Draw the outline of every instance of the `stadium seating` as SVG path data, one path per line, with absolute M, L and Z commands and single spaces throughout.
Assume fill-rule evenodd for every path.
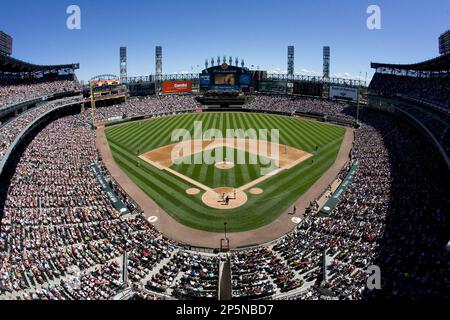
M 59 106 L 70 103 L 76 101 L 80 101 L 82 97 L 76 96 L 77 97 L 72 97 L 49 102 L 42 103 L 37 107 L 15 118 L 0 126 L 0 162 L 9 147 L 15 140 L 22 131 L 33 121 L 41 115 Z
M 392 95 L 403 94 L 410 97 L 424 100 L 438 105 L 444 108 L 448 109 L 450 105 L 450 77 L 432 77 L 428 78 L 403 76 L 379 73 L 375 73 L 375 74 L 368 89 L 372 92 L 385 95 Z
M 448 253 L 443 250 L 449 225 L 446 214 L 449 203 L 448 171 L 437 153 L 416 130 L 395 116 L 368 110 L 361 114 L 362 127 L 357 131 L 352 159 L 359 162 L 360 167 L 352 183 L 329 218 L 312 212 L 295 230 L 275 243 L 248 250 L 239 250 L 230 254 L 232 269 L 233 298 L 318 299 L 321 295 L 318 288 L 322 285 L 338 299 L 366 299 L 378 294 L 366 291 L 366 268 L 376 263 L 383 269 L 383 294 L 395 297 L 434 297 L 449 298 L 446 284 L 450 281 L 447 267 Z M 95 135 L 86 119 L 90 118 L 86 113 L 61 118 L 52 122 L 39 132 L 20 157 L 11 181 L 0 188 L 6 195 L 0 232 L 0 298 L 25 299 L 111 299 L 121 292 L 120 258 L 125 251 L 129 254 L 128 273 L 135 292 L 132 299 L 217 299 L 219 258 L 215 255 L 188 251 L 182 245 L 165 238 L 140 215 L 139 209 L 129 200 L 131 214 L 124 216 L 113 207 L 108 196 L 100 187 L 90 167 L 98 158 L 94 140 Z M 137 100 L 129 100 L 126 104 L 98 109 L 98 116 L 105 118 L 126 113 L 131 116 L 197 108 L 195 100 L 188 96 L 170 96 L 165 98 L 153 97 Z M 296 98 L 257 96 L 248 108 L 294 111 L 300 108 L 346 117 L 353 116 L 352 107 L 340 102 Z M 48 104 L 27 113 L 8 124 L 9 142 L 28 122 L 53 105 Z M 331 262 L 327 283 L 322 284 L 321 256 L 325 248 Z M 74 267 L 80 272 L 74 281 L 71 272 Z
M 65 92 L 74 91 L 80 91 L 82 86 L 76 81 L 60 80 L 62 81 L 52 81 L 30 84 L 21 84 L 7 85 L 3 84 L 0 87 L 0 107 L 21 102 L 35 98 L 38 98 L 46 95 Z
M 104 107 L 96 109 L 95 120 L 100 121 L 111 118 L 122 117 L 130 118 L 147 115 L 153 115 L 177 112 L 190 110 L 191 111 L 197 109 L 200 105 L 194 98 L 193 96 L 164 96 L 160 97 L 156 96 L 149 96 L 149 97 L 129 99 L 126 103 Z M 90 110 L 86 110 L 84 114 L 87 119 L 91 118 Z

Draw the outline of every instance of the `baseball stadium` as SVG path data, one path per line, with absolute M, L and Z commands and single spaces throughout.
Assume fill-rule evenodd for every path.
M 117 45 L 114 55 L 117 64 L 83 81 L 78 78 L 84 63 L 48 64 L 34 63 L 14 55 L 11 35 L 1 31 L 0 42 L 0 300 L 219 300 L 224 301 L 428 299 L 448 300 L 450 277 L 449 162 L 450 140 L 450 31 L 440 35 L 440 52 L 427 59 L 401 63 L 366 61 L 373 75 L 371 79 L 340 77 L 329 72 L 335 60 L 328 45 L 319 47 L 321 55 L 316 57 L 323 69 L 320 75 L 308 75 L 295 72 L 295 48 L 286 43 L 287 71 L 279 73 L 246 64 L 243 58 L 220 55 L 189 63 L 202 65 L 197 72 L 171 73 L 163 71 L 163 61 L 168 65 L 183 52 L 168 52 L 163 60 L 163 47 L 154 43 L 154 71 L 146 76 L 129 76 L 132 43 L 119 39 L 129 47 Z M 208 54 L 207 43 L 202 50 Z

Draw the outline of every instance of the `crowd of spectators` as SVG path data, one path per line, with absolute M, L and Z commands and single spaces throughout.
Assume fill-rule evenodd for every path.
M 9 85 L 0 85 L 0 107 L 25 101 L 44 96 L 51 94 L 74 91 L 81 92 L 81 86 L 77 81 L 62 80 L 58 81 L 53 81 L 43 82 L 31 84 Z
M 234 298 L 261 298 L 271 296 L 277 292 L 286 292 L 297 289 L 305 283 L 294 271 L 291 265 L 284 259 L 276 255 L 274 251 L 267 247 L 261 247 L 250 250 L 234 253 L 231 258 L 232 268 L 232 286 Z
M 379 73 L 375 73 L 369 87 L 371 93 L 391 96 L 400 94 L 430 102 L 448 110 L 450 106 L 450 80 L 449 76 L 443 77 L 439 76 L 433 77 L 418 77 L 394 75 Z
M 283 112 L 288 114 L 292 114 L 299 111 L 316 114 L 319 114 L 338 117 L 343 119 L 354 120 L 356 117 L 356 105 L 342 101 L 334 101 L 325 99 L 290 95 L 281 95 L 277 96 L 271 95 L 258 95 L 254 97 L 253 101 L 243 107 L 251 110 Z
M 432 110 L 428 110 L 420 106 L 409 104 L 400 103 L 397 107 L 401 109 L 407 113 L 412 116 L 424 125 L 428 129 L 429 129 L 434 136 L 444 149 L 448 156 L 450 153 L 450 113 L 444 114 Z
M 195 97 L 190 95 L 168 95 L 166 96 L 151 96 L 140 98 L 130 98 L 124 103 L 106 107 L 97 108 L 96 110 L 95 117 L 96 121 L 100 121 L 118 117 L 123 118 L 129 118 L 147 115 L 165 114 L 197 109 L 200 105 L 195 99 Z M 88 109 L 85 113 L 86 119 L 91 117 L 90 111 Z
M 76 96 L 38 104 L 37 106 L 32 109 L 28 110 L 23 113 L 12 119 L 6 123 L 0 125 L 0 162 L 9 147 L 15 140 L 19 135 L 30 123 L 34 121 L 42 115 L 51 110 L 57 107 L 71 102 L 80 100 L 82 96 Z
M 428 78 L 418 77 L 399 76 L 395 75 L 376 73 L 369 87 L 370 92 L 377 95 L 402 98 L 396 106 L 415 118 L 429 129 L 443 147 L 447 154 L 449 154 L 450 148 L 450 124 L 449 120 L 450 116 L 450 77 L 432 77 Z
M 233 297 L 254 299 L 289 296 L 301 299 L 317 299 L 327 292 L 330 296 L 341 299 L 361 299 L 380 296 L 417 298 L 434 296 L 448 299 L 448 268 L 449 254 L 444 248 L 448 241 L 449 219 L 446 211 L 449 206 L 448 170 L 430 144 L 414 129 L 393 116 L 382 113 L 366 111 L 362 115 L 362 127 L 357 130 L 352 160 L 358 162 L 359 168 L 351 184 L 330 216 L 325 217 L 313 212 L 291 233 L 275 244 L 234 252 L 231 256 Z M 153 298 L 152 292 L 183 299 L 217 299 L 220 257 L 187 251 L 177 244 L 165 238 L 135 210 L 124 216 L 113 207 L 107 194 L 101 189 L 90 166 L 99 160 L 95 145 L 95 135 L 83 114 L 57 119 L 42 129 L 25 149 L 10 181 L 0 187 L 6 199 L 0 213 L 0 297 L 23 299 L 111 299 L 122 289 L 120 258 L 127 251 L 129 280 L 133 285 L 140 284 L 142 290 L 132 297 L 138 299 Z M 153 112 L 173 112 L 187 108 L 180 99 L 191 101 L 192 97 L 169 96 L 164 98 L 153 97 L 126 103 Z M 368 291 L 366 269 L 375 264 L 382 269 L 382 291 Z M 301 99 L 292 109 L 281 97 L 275 97 L 271 106 L 277 110 L 292 110 L 305 102 Z M 329 263 L 327 275 L 322 274 L 321 260 L 324 253 Z M 76 282 L 70 277 L 72 268 L 79 269 Z M 266 97 L 259 95 L 257 102 L 264 105 Z M 345 113 L 344 105 L 331 112 Z
M 9 184 L 0 190 L 6 193 L 6 199 L 1 213 L 2 219 L 0 234 L 0 294 L 11 294 L 49 283 L 66 275 L 70 267 L 75 266 L 83 271 L 96 266 L 100 267 L 121 255 L 127 248 L 136 247 L 148 237 L 154 238 L 160 235 L 140 216 L 125 218 L 113 207 L 107 194 L 100 188 L 90 166 L 97 158 L 94 140 L 95 134 L 80 116 L 70 116 L 52 122 L 39 133 L 26 149 Z
M 173 296 L 181 299 L 213 299 L 217 300 L 219 285 L 218 287 L 219 269 L 219 258 L 215 256 L 211 257 L 180 251 L 172 260 L 172 270 L 175 270 L 181 274 L 172 285 L 173 290 L 172 293 Z
M 17 298 L 21 300 L 105 300 L 112 299 L 119 291 L 122 285 L 120 281 L 121 273 L 119 265 L 116 261 L 112 261 L 94 269 L 94 270 L 75 279 L 60 280 L 58 284 L 28 293 L 25 293 Z
M 445 212 L 448 205 L 448 170 L 431 145 L 417 132 L 397 119 L 385 114 L 367 112 L 363 117 L 363 127 L 357 131 L 353 158 L 358 161 L 359 168 L 353 180 L 329 218 L 313 213 L 294 231 L 273 248 L 281 253 L 291 267 L 298 268 L 304 273 L 313 273 L 313 277 L 306 280 L 314 280 L 313 289 L 326 288 L 332 296 L 341 299 L 361 299 L 373 296 L 388 296 L 397 298 L 448 297 L 447 285 L 450 281 L 446 263 L 450 259 L 444 245 L 448 242 L 449 219 Z M 382 291 L 368 291 L 366 270 L 373 265 L 378 265 L 382 272 Z M 326 284 L 320 269 L 322 253 L 325 249 L 330 260 L 329 273 Z

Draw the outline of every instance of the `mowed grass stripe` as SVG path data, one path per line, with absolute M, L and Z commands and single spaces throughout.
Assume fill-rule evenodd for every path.
M 267 138 L 270 142 L 270 129 L 274 128 L 271 126 L 264 126 L 262 122 L 258 118 L 260 117 L 247 117 L 247 114 L 243 115 L 247 122 L 247 125 L 244 125 L 244 129 L 254 129 L 257 131 L 258 137 L 260 139 L 258 130 L 261 129 L 269 129 L 268 136 Z M 241 171 L 246 172 L 246 176 L 251 177 L 260 177 L 261 175 L 261 167 L 265 167 L 267 166 L 254 165 L 254 163 L 250 163 L 250 159 L 247 157 L 246 162 L 251 165 L 246 166 L 242 166 Z M 258 164 L 260 160 L 258 156 Z
M 290 171 L 288 172 L 282 173 L 278 179 L 270 179 L 257 186 L 265 190 L 266 196 L 262 205 L 268 210 L 287 210 L 292 202 L 294 202 L 298 197 L 298 192 L 303 193 L 319 179 L 322 174 L 324 169 L 333 163 L 338 151 L 338 148 L 331 148 L 325 156 L 315 161 L 315 163 L 312 167 L 308 161 L 298 167 L 296 174 Z
M 165 210 L 178 221 L 192 227 L 203 230 L 219 232 L 223 229 L 223 222 L 227 220 L 230 232 L 250 230 L 264 225 L 274 220 L 317 180 L 334 161 L 340 146 L 345 130 L 340 128 L 312 122 L 305 125 L 301 119 L 293 122 L 291 118 L 264 115 L 238 114 L 232 114 L 228 115 L 228 126 L 246 129 L 253 127 L 256 129 L 278 127 L 288 131 L 290 140 L 294 143 L 293 148 L 305 143 L 295 138 L 300 129 L 310 131 L 311 141 L 318 142 L 318 136 L 323 139 L 324 147 L 320 149 L 314 158 L 314 165 L 309 160 L 282 174 L 272 177 L 259 185 L 266 191 L 263 195 L 257 197 L 250 195 L 247 204 L 237 209 L 227 211 L 225 216 L 222 210 L 215 210 L 205 206 L 201 202 L 201 195 L 193 197 L 185 195 L 185 190 L 189 185 L 169 173 L 157 170 L 150 165 L 144 164 L 140 169 L 136 165 L 137 157 L 127 151 L 127 145 L 112 146 L 112 152 L 118 154 L 116 161 L 137 184 Z M 186 116 L 188 126 L 192 126 L 194 119 L 201 119 L 208 123 L 204 123 L 204 127 L 215 127 L 215 122 L 220 122 L 220 128 L 224 134 L 227 124 L 227 116 L 223 114 L 206 114 L 201 116 L 195 115 Z M 127 131 L 121 127 L 113 127 L 114 139 L 133 131 L 133 134 L 152 136 L 147 132 L 136 129 L 132 124 L 127 126 Z M 242 168 L 235 167 L 232 177 L 225 177 L 228 181 L 232 181 L 236 184 L 241 184 L 242 171 L 258 168 L 257 166 L 246 166 Z M 173 122 L 177 116 L 170 119 L 160 119 Z M 206 178 L 210 179 L 207 169 Z M 163 121 L 157 125 L 162 127 Z M 217 181 L 215 175 L 212 181 Z M 218 180 L 219 184 L 224 180 Z
M 332 134 L 332 130 L 335 129 L 331 126 L 329 126 L 325 127 L 316 125 L 309 121 L 303 121 L 302 123 L 307 130 L 307 131 L 311 131 L 312 130 L 316 132 L 319 132 L 324 139 L 324 141 L 327 140 L 336 138 L 334 137 L 336 136 Z
M 240 186 L 242 186 L 244 181 L 248 181 L 250 179 L 250 175 L 249 170 L 244 170 L 243 166 L 237 165 L 237 169 L 236 173 L 239 187 Z M 243 115 L 238 113 L 239 114 L 233 114 L 233 121 L 234 129 L 243 129 L 247 128 L 247 124 L 243 124 Z M 234 159 L 235 163 L 239 159 Z
M 157 130 L 153 131 L 151 136 L 145 136 L 141 139 L 137 140 L 137 143 L 143 143 L 143 141 L 147 139 L 147 143 L 143 144 L 145 150 L 152 150 L 156 148 L 163 146 L 174 143 L 171 141 L 173 130 L 186 127 L 190 122 L 190 116 L 183 115 L 168 122 L 162 127 Z
M 159 119 L 144 120 L 134 123 L 122 125 L 123 126 L 114 127 L 110 130 L 112 138 L 118 141 L 122 138 L 123 134 L 128 134 L 133 135 L 138 130 L 140 130 L 140 127 L 143 126 L 148 130 L 152 127 L 156 125 L 160 124 L 166 120 L 168 119 L 166 118 L 157 118 Z
M 111 149 L 114 150 L 113 156 L 119 155 L 122 159 L 127 161 L 137 167 L 138 161 L 145 170 L 147 174 L 154 175 L 166 179 L 171 183 L 175 183 L 179 180 L 172 175 L 156 168 L 155 167 L 144 162 L 137 157 L 130 153 L 125 149 L 118 145 L 111 143 Z M 185 181 L 181 181 L 184 187 L 189 186 Z
M 194 155 L 190 157 L 190 158 L 192 165 L 190 166 L 185 166 L 181 165 L 176 167 L 179 172 L 183 174 L 188 176 L 192 176 L 194 174 L 199 174 L 199 172 L 194 172 L 194 169 L 201 170 L 199 167 L 194 165 L 195 159 Z M 202 118 L 198 118 L 194 121 L 202 121 L 202 130 L 205 131 L 205 129 L 209 128 L 211 119 L 211 117 L 200 117 Z M 188 127 L 190 125 L 187 123 L 183 123 L 181 128 L 188 130 L 192 129 Z M 194 138 L 193 136 L 193 132 L 189 131 L 191 132 L 191 137 Z
M 225 183 L 224 186 L 234 186 L 238 183 L 235 180 L 235 175 L 233 174 L 227 174 L 229 173 L 225 171 L 227 170 L 222 170 L 224 174 L 225 178 L 225 179 L 223 182 Z M 226 128 L 235 128 L 234 123 L 232 124 L 231 118 L 231 114 L 229 113 L 227 113 L 226 120 Z M 229 148 L 224 148 L 224 152 L 227 152 L 227 149 Z M 228 158 L 227 161 L 229 161 Z
M 162 125 L 155 128 L 150 132 L 145 133 L 145 132 L 140 131 L 138 136 L 131 142 L 133 148 L 137 148 L 140 144 L 144 150 L 151 150 L 165 145 L 170 144 L 171 137 L 172 133 L 175 128 L 182 127 L 184 123 L 189 123 L 190 119 L 189 115 L 182 115 L 175 118 L 171 117 L 163 122 L 162 121 Z
M 191 174 L 196 177 L 200 177 L 201 181 L 202 180 L 206 177 L 207 173 L 208 166 L 204 165 L 203 166 L 199 166 L 197 165 L 192 173 L 189 173 L 190 176 Z M 210 128 L 211 120 L 213 118 L 208 115 L 208 117 L 204 117 L 202 118 L 203 122 L 202 126 L 203 134 Z M 204 163 L 205 159 L 203 159 L 204 153 L 202 153 L 202 163 Z M 194 167 L 195 166 L 190 166 L 190 167 Z
M 295 135 L 295 128 L 288 128 L 283 120 L 286 119 L 279 119 L 276 115 L 270 119 L 266 120 L 269 122 L 264 122 L 263 125 L 279 129 L 281 138 L 285 144 L 291 146 L 296 147 L 299 149 L 307 151 L 312 142 L 300 140 L 295 138 L 294 133 Z
M 146 132 L 146 134 L 151 134 L 155 129 L 159 128 L 164 125 L 171 120 L 171 116 L 166 118 L 161 118 L 144 121 L 136 123 L 133 123 L 129 125 L 124 125 L 125 131 L 119 131 L 120 136 L 113 138 L 119 143 L 124 143 L 125 139 L 130 139 L 130 137 L 135 137 L 136 140 L 141 137 L 141 132 Z
M 213 127 L 221 132 L 222 132 L 222 123 L 223 119 L 222 118 L 222 114 L 219 114 L 211 113 L 210 116 L 214 118 Z M 208 176 L 211 176 L 213 181 L 220 181 L 220 174 L 219 170 L 214 170 L 214 168 L 209 168 L 208 173 L 207 171 Z
M 115 158 L 116 162 L 121 166 L 132 180 L 143 188 L 146 193 L 154 199 L 160 200 L 163 202 L 169 202 L 172 209 L 179 207 L 183 208 L 183 210 L 199 210 L 204 209 L 203 205 L 199 203 L 197 199 L 192 199 L 192 197 L 180 197 L 180 194 L 185 194 L 185 190 L 192 186 L 182 181 L 181 182 L 177 179 L 173 179 L 173 176 L 163 171 L 159 171 L 160 174 L 158 178 L 149 183 L 147 174 L 152 171 L 152 167 L 146 164 L 140 164 L 144 169 L 137 168 L 135 164 L 125 155 L 123 153 L 117 152 Z
M 287 121 L 287 125 L 295 130 L 296 134 L 314 143 L 310 150 L 311 154 L 314 151 L 316 146 L 322 146 L 326 144 L 331 138 L 326 131 L 321 128 L 322 127 L 317 127 L 313 126 L 309 127 L 302 121 L 298 121 L 294 119 L 290 119 L 290 121 Z
M 182 116 L 173 119 L 165 119 L 164 121 L 160 121 L 160 124 L 153 127 L 148 130 L 144 128 L 134 133 L 134 139 L 130 143 L 131 147 L 134 149 L 142 145 L 145 150 L 150 146 L 149 142 L 153 143 L 152 147 L 160 146 L 166 137 L 161 134 L 167 132 L 173 127 L 178 125 L 187 119 Z
M 309 160 L 298 166 L 298 167 L 303 169 L 297 171 L 296 168 L 290 170 L 281 174 L 272 180 L 279 180 L 278 184 L 273 182 L 269 180 L 263 184 L 270 184 L 270 189 L 277 189 L 288 182 L 283 178 L 288 178 L 288 180 L 293 179 L 298 179 L 300 174 L 302 174 L 303 170 L 314 170 L 315 167 L 320 167 L 324 160 L 335 158 L 337 154 L 334 149 L 336 145 L 340 145 L 339 141 L 336 141 L 325 148 L 320 156 L 316 156 Z M 309 165 L 314 159 L 314 166 Z M 298 174 L 293 174 L 296 170 Z M 273 190 L 268 189 L 272 192 Z
M 141 174 L 130 165 L 124 161 L 119 157 L 117 161 L 125 171 L 130 178 L 143 189 L 143 191 L 153 198 L 158 200 L 159 205 L 165 210 L 175 213 L 174 218 L 183 224 L 187 221 L 179 218 L 187 214 L 189 214 L 189 221 L 194 228 L 196 224 L 195 220 L 200 218 L 200 221 L 204 221 L 204 219 L 208 219 L 208 215 L 202 214 L 201 211 L 203 208 L 198 199 L 178 196 L 184 192 L 184 190 L 180 189 L 178 185 L 174 185 L 170 190 L 166 184 L 149 184 L 146 176 Z M 194 211 L 199 211 L 200 213 L 195 216 L 188 213 L 196 212 Z
M 316 129 L 312 130 L 307 130 L 301 126 L 301 123 L 297 123 L 293 121 L 288 121 L 292 119 L 283 119 L 285 130 L 289 133 L 288 138 L 293 139 L 302 145 L 303 147 L 302 149 L 311 153 L 315 148 L 315 146 L 319 144 L 323 144 L 326 140 Z M 277 118 L 273 120 L 279 123 L 282 120 Z
M 153 132 L 157 131 L 160 128 L 166 125 L 170 122 L 170 118 L 158 118 L 160 119 L 150 120 L 146 122 L 140 122 L 135 124 L 127 125 L 123 127 L 127 127 L 127 131 L 121 133 L 121 137 L 115 138 L 114 137 L 114 141 L 119 144 L 123 144 L 127 145 L 128 149 L 133 149 L 136 147 L 130 147 L 139 139 L 144 139 L 148 137 L 152 136 Z
M 318 156 L 315 156 L 304 162 L 297 167 L 283 173 L 276 177 L 278 179 L 270 179 L 263 183 L 269 191 L 273 191 L 279 188 L 283 187 L 284 190 L 289 184 L 289 180 L 293 180 L 297 179 L 298 181 L 305 172 L 312 172 L 323 169 L 322 166 L 337 156 L 338 143 L 331 145 L 325 149 L 324 149 L 322 154 Z M 315 162 L 311 164 L 313 160 Z

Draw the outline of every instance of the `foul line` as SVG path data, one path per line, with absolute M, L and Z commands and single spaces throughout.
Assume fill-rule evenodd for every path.
M 278 175 L 279 173 L 283 171 L 288 170 L 305 161 L 311 157 L 312 157 L 312 153 L 307 155 L 294 162 L 288 166 L 286 166 L 277 170 L 271 172 L 255 180 L 254 180 L 247 184 L 239 188 L 237 189 L 241 191 L 246 191 L 246 190 L 251 188 L 274 176 Z
M 277 175 L 283 171 L 288 170 L 294 167 L 312 157 L 314 155 L 307 153 L 306 155 L 284 166 L 248 183 L 247 184 L 236 189 L 243 192 L 267 180 L 272 177 Z M 145 156 L 147 153 L 139 156 L 140 159 L 162 171 L 166 171 L 199 188 L 207 192 L 215 192 L 213 189 L 193 179 L 155 161 L 151 160 Z M 238 139 L 235 140 L 236 144 L 231 146 L 225 138 L 224 140 L 220 142 L 210 141 L 211 143 L 205 146 L 202 146 L 202 152 L 220 147 L 226 147 L 235 148 L 235 149 L 253 153 L 253 152 L 247 149 L 245 144 L 243 149 L 241 146 Z M 281 147 L 281 145 L 268 142 L 271 144 L 271 148 L 276 147 Z M 175 146 L 175 145 L 166 146 L 158 149 L 168 148 Z M 249 140 L 243 142 L 245 142 L 249 141 L 249 148 L 251 145 Z M 195 154 L 191 150 L 191 155 Z M 195 140 L 190 140 L 192 141 L 187 141 L 190 143 Z

